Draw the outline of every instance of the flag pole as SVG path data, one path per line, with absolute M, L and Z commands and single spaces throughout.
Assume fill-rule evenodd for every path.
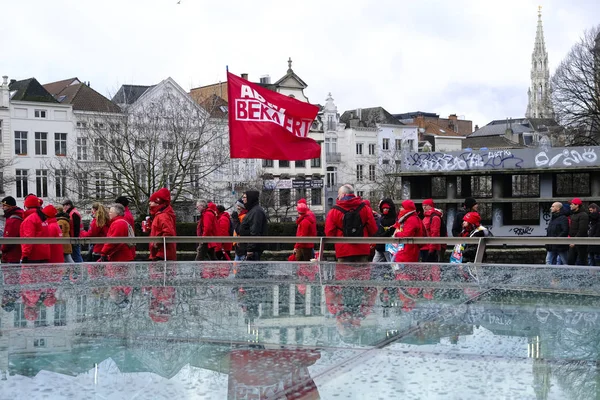
M 234 181 L 233 174 L 234 174 L 233 167 L 233 162 L 231 156 L 231 151 L 230 153 L 229 159 L 230 177 L 230 192 L 233 199 L 233 204 L 235 205 L 236 200 L 235 191 Z M 226 71 L 227 75 L 229 73 L 228 66 L 227 64 L 226 66 Z M 228 106 L 228 113 L 230 112 L 229 109 L 229 99 L 227 100 Z M 231 135 L 229 135 L 229 140 L 231 140 Z M 229 123 L 228 125 L 228 134 L 229 132 Z M 230 145 L 230 150 L 231 148 L 231 143 Z

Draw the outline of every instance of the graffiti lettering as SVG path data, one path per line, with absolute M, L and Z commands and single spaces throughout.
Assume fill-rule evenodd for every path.
M 535 228 L 529 227 L 517 227 L 509 229 L 509 232 L 513 232 L 515 235 L 519 236 L 530 235 L 533 233 L 534 229 Z
M 535 164 L 537 167 L 546 166 L 551 167 L 558 163 L 559 165 L 566 166 L 572 166 L 575 164 L 589 163 L 590 164 L 596 163 L 597 157 L 595 149 L 585 148 L 581 153 L 577 150 L 564 149 L 563 151 L 550 159 L 545 151 L 538 153 L 535 157 Z
M 407 165 L 409 169 L 417 169 L 423 171 L 447 171 L 477 169 L 521 168 L 524 160 L 507 151 L 497 151 L 480 154 L 469 152 L 465 152 L 457 156 L 445 153 L 411 153 L 407 158 Z

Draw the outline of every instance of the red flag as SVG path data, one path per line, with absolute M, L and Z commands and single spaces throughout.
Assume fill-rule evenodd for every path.
M 236 76 L 228 72 L 229 131 L 230 135 L 230 158 L 252 158 L 282 160 L 306 160 L 314 158 L 320 158 L 321 148 L 316 141 L 308 137 L 309 130 L 318 112 L 318 107 L 275 92 Z

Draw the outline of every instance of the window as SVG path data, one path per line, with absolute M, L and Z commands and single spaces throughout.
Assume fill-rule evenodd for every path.
M 282 206 L 290 206 L 291 202 L 291 189 L 280 189 L 279 192 L 279 205 Z
M 18 155 L 27 155 L 27 135 L 28 133 L 24 131 L 15 131 L 15 154 Z
M 78 173 L 76 176 L 77 180 L 78 198 L 79 200 L 83 200 L 88 198 L 88 174 L 86 173 Z
M 83 129 L 87 128 L 87 123 L 85 122 L 77 122 L 76 124 L 77 128 Z
M 327 120 L 327 130 L 331 131 L 335 131 L 336 129 L 335 115 L 328 115 Z
M 297 201 L 304 198 L 305 200 L 306 198 L 306 189 L 304 188 L 299 188 L 295 189 L 295 197 L 296 201 Z
M 148 185 L 148 172 L 145 165 L 143 163 L 139 163 L 135 165 L 135 175 L 137 179 L 137 182 L 139 186 L 145 189 Z
M 356 178 L 357 182 L 361 182 L 363 179 L 363 165 L 360 165 L 360 164 L 356 166 Z
M 554 175 L 554 195 L 559 196 L 578 197 L 590 195 L 590 177 L 589 173 L 562 173 Z
M 529 175 L 512 175 L 512 180 L 511 197 L 539 197 L 539 175 L 535 174 Z
M 0 120 L 0 142 L 1 144 L 3 140 L 2 129 L 3 120 Z
M 95 127 L 93 128 L 99 129 L 103 129 L 105 128 L 105 124 L 101 122 L 94 122 L 93 126 Z
M 172 150 L 176 147 L 175 146 L 173 141 L 164 141 L 163 140 L 162 145 L 163 150 Z
M 274 160 L 265 160 L 265 158 L 262 162 L 262 166 L 265 168 L 272 168 L 274 164 L 273 161 Z
M 290 166 L 290 162 L 286 160 L 279 160 L 279 167 L 282 168 L 289 168 Z
M 306 166 L 306 161 L 304 160 L 297 160 L 299 161 L 295 161 L 295 167 L 298 168 L 305 168 Z
M 368 146 L 368 154 L 371 155 L 375 155 L 376 149 L 376 144 L 374 143 L 369 143 Z
M 264 207 L 274 207 L 275 203 L 275 197 L 274 195 L 275 191 L 271 189 L 266 189 L 260 192 L 260 204 Z
M 47 135 L 49 135 L 45 132 L 35 132 L 35 155 L 47 155 Z
M 26 196 L 29 192 L 28 185 L 28 170 L 24 169 L 17 169 L 15 174 L 16 180 L 15 178 L 16 184 L 16 194 L 18 198 L 22 198 Z
M 67 134 L 65 133 L 55 133 L 55 155 L 58 156 L 66 156 L 67 148 Z
M 54 309 L 54 326 L 66 326 L 67 319 L 66 316 L 66 304 L 64 301 L 60 301 L 55 304 Z
M 337 138 L 333 137 L 326 137 L 325 140 L 326 153 L 329 154 L 333 153 L 337 153 Z
M 87 305 L 87 296 L 85 295 L 80 295 L 76 297 L 76 322 L 85 322 L 86 317 Z
M 395 142 L 395 150 L 398 151 L 402 150 L 402 140 L 400 139 L 396 139 Z
M 34 326 L 37 327 L 43 327 L 47 326 L 47 313 L 45 305 L 40 305 L 38 311 L 38 317 L 34 322 Z M 45 340 L 43 345 L 45 346 Z M 45 339 L 41 339 L 39 340 L 43 340 Z
M 94 160 L 97 161 L 104 161 L 105 159 L 105 149 L 104 144 L 102 139 L 95 139 L 94 142 Z
M 413 151 L 414 145 L 414 139 L 410 139 L 406 141 L 407 146 L 409 151 Z
M 320 168 L 321 166 L 321 159 L 319 158 L 313 158 L 315 159 L 311 159 L 311 167 L 314 168 Z
M 383 165 L 389 165 L 390 161 L 391 160 L 385 159 L 383 159 L 382 162 Z
M 94 174 L 95 178 L 95 198 L 98 199 L 104 199 L 106 196 L 106 189 L 107 181 L 105 173 L 101 172 L 97 172 Z
M 197 165 L 193 165 L 190 169 L 190 176 L 191 186 L 195 188 L 199 188 L 200 186 L 200 182 L 201 178 L 200 173 L 200 167 Z
M 27 321 L 24 314 L 25 306 L 23 303 L 17 303 L 15 304 L 14 315 L 14 327 L 17 328 L 22 327 L 26 327 L 27 325 Z
M 492 223 L 492 204 L 490 203 L 479 203 L 478 208 L 478 213 L 480 214 L 481 218 L 481 223 L 485 225 L 491 225 Z
M 47 115 L 47 111 L 45 110 L 35 110 L 34 112 L 34 116 L 35 118 L 46 119 Z
M 36 169 L 36 197 L 48 197 L 48 170 L 42 169 Z
M 112 177 L 112 182 L 113 186 L 112 191 L 113 194 L 116 194 L 121 192 L 121 188 L 120 183 L 122 179 L 122 175 L 119 173 L 113 172 Z
M 337 183 L 337 169 L 334 167 L 327 167 L 326 176 L 326 183 L 328 188 L 335 187 Z
M 311 189 L 311 204 L 314 205 L 321 205 L 322 203 L 322 189 L 320 188 L 315 188 Z
M 77 160 L 83 161 L 87 161 L 88 158 L 87 153 L 87 139 L 85 138 L 77 138 Z
M 538 224 L 540 216 L 540 207 L 538 203 L 512 202 L 514 203 L 504 204 L 504 223 L 508 225 L 517 224 Z
M 362 155 L 363 153 L 363 143 L 357 143 L 356 146 L 356 154 L 358 155 Z
M 489 176 L 471 176 L 471 197 L 480 198 L 492 198 L 492 177 L 488 175 Z
M 362 198 L 364 195 L 364 191 L 357 191 L 356 193 L 358 197 Z
M 375 181 L 376 175 L 376 166 L 374 165 L 369 165 L 369 180 L 371 181 Z
M 385 150 L 389 150 L 390 140 L 389 138 L 384 138 L 382 144 L 382 149 Z
M 57 198 L 67 197 L 66 192 L 66 188 L 67 170 L 65 169 L 57 169 L 59 170 L 55 170 L 55 194 Z
M 432 198 L 446 198 L 447 196 L 446 177 L 434 176 L 431 183 L 432 187 L 432 192 L 431 194 Z

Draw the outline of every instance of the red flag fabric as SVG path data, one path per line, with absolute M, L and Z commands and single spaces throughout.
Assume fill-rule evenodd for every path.
M 321 148 L 316 141 L 308 137 L 309 130 L 318 112 L 318 107 L 275 92 L 236 76 L 228 72 L 229 131 L 230 135 L 230 158 L 252 158 L 278 160 L 306 160 L 314 158 L 320 158 Z

